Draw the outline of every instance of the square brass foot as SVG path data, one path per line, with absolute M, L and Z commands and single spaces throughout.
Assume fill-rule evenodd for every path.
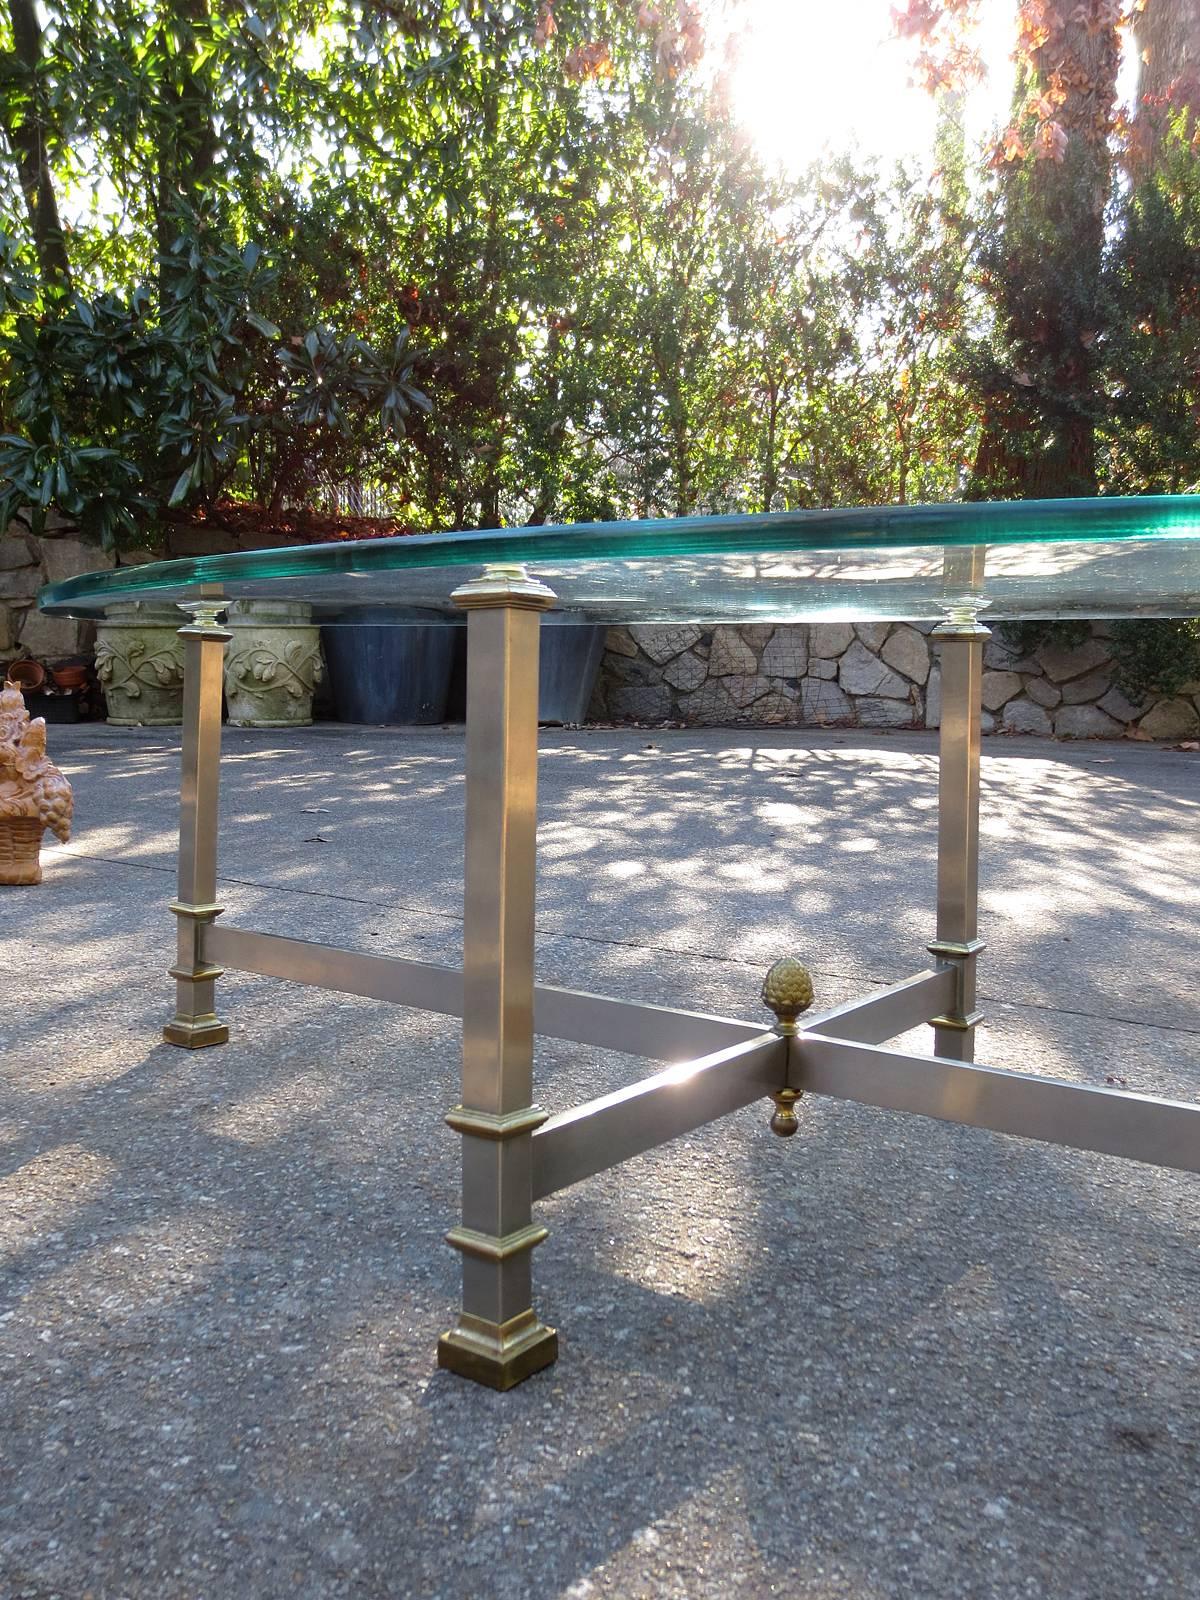
M 214 1018 L 193 1022 L 173 1021 L 164 1026 L 163 1036 L 166 1041 L 177 1046 L 194 1049 L 226 1043 L 229 1037 L 228 1025 Z
M 531 1309 L 503 1324 L 486 1321 L 465 1312 L 461 1312 L 458 1327 L 440 1337 L 438 1345 L 438 1365 L 463 1377 L 500 1391 L 508 1390 L 558 1359 L 557 1331 L 541 1324 Z

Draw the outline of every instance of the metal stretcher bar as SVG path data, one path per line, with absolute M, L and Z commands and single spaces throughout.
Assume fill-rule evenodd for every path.
M 793 1084 L 801 1090 L 1081 1149 L 1193 1172 L 1200 1172 L 1200 1106 L 1098 1086 L 1089 1086 L 936 1057 L 919 1057 L 888 1049 L 821 1037 L 805 1030 L 794 1042 Z
M 200 945 L 205 961 L 225 969 L 248 972 L 458 1017 L 463 1016 L 463 973 L 459 968 L 335 947 L 223 924 L 207 924 Z M 705 1052 L 756 1037 L 763 1030 L 761 1024 L 631 1002 L 550 985 L 534 987 L 534 1032 L 543 1036 L 606 1048 L 655 1060 L 669 1060 Z

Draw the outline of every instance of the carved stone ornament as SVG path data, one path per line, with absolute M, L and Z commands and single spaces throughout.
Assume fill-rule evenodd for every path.
M 184 644 L 177 631 L 184 619 L 172 608 L 152 608 L 135 602 L 110 606 L 97 630 L 96 671 L 106 697 L 109 724 L 125 726 L 153 726 L 176 725 L 182 721 Z
M 9 683 L 0 692 L 0 885 L 29 885 L 41 882 L 40 849 L 43 832 L 48 828 L 64 843 L 69 837 L 73 806 L 72 787 L 46 756 L 46 725 L 43 718 L 30 719 L 20 689 Z
M 227 625 L 232 635 L 225 654 L 224 682 L 230 724 L 241 726 L 281 727 L 311 724 L 314 687 L 323 679 L 319 630 L 311 621 L 311 606 L 301 602 L 239 601 L 229 607 Z

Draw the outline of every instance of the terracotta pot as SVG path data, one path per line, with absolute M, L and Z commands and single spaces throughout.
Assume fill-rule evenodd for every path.
M 31 659 L 22 659 L 11 662 L 7 669 L 8 681 L 15 683 L 24 691 L 37 690 L 42 686 L 45 680 L 45 671 L 39 663 Z
M 58 689 L 66 691 L 83 687 L 87 680 L 88 670 L 85 664 L 80 663 L 51 667 L 51 675 L 55 685 Z

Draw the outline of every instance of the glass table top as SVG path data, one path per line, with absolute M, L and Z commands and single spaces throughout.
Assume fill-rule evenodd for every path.
M 206 598 L 306 601 L 320 621 L 418 621 L 439 614 L 461 618 L 449 595 L 490 563 L 524 563 L 579 620 L 609 623 L 852 620 L 938 621 L 950 611 L 980 605 L 987 620 L 1143 616 L 1176 617 L 1200 615 L 1200 495 L 944 504 L 566 525 L 330 543 L 167 561 L 88 574 L 42 589 L 38 604 L 52 614 L 94 618 L 121 601 L 160 606 Z

